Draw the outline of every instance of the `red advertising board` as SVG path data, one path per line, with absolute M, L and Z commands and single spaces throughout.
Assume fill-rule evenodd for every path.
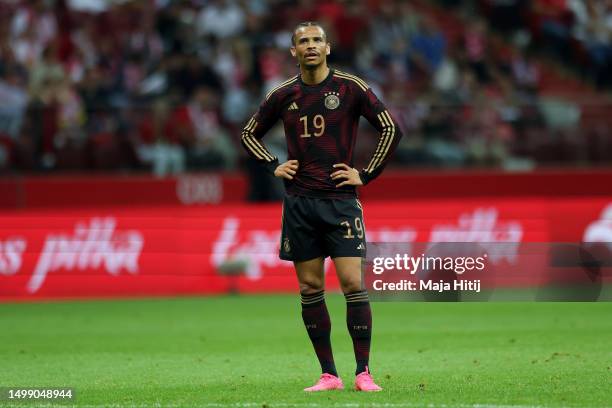
M 226 293 L 233 290 L 244 292 L 294 292 L 298 289 L 292 265 L 278 259 L 277 252 L 280 233 L 281 204 L 256 205 L 229 204 L 221 206 L 104 207 L 81 209 L 22 210 L 0 213 L 0 301 L 95 297 L 175 295 Z M 364 201 L 367 237 L 370 242 L 474 242 L 493 243 L 538 242 L 612 242 L 612 196 L 556 199 L 462 199 L 395 201 Z M 329 289 L 339 287 L 331 268 L 327 267 Z M 511 252 L 498 255 L 500 261 L 512 261 Z M 242 276 L 227 276 L 224 271 L 243 271 Z
M 174 177 L 156 178 L 148 175 L 136 176 L 98 175 L 84 174 L 29 177 L 0 178 L 0 209 L 49 208 L 73 208 L 111 206 L 175 205 L 179 206 L 212 205 L 244 202 L 248 193 L 248 178 L 245 174 L 204 173 L 200 174 L 186 174 Z M 539 171 L 535 173 L 511 173 L 500 171 L 438 171 L 434 172 L 418 171 L 403 172 L 389 170 L 379 178 L 359 191 L 362 199 L 370 201 L 379 201 L 417 199 L 487 197 L 612 197 L 612 170 L 569 171 Z

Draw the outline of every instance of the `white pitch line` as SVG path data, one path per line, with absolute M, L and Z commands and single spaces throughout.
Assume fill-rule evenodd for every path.
M 271 408 L 321 408 L 325 407 L 342 408 L 553 408 L 549 406 L 535 405 L 514 405 L 482 404 L 447 404 L 425 403 L 378 403 L 374 402 L 364 403 L 327 403 L 323 404 L 317 403 L 253 402 L 231 403 L 207 403 L 191 405 L 154 403 L 150 404 L 73 404 L 69 405 L 53 403 L 36 404 L 35 401 L 27 400 L 22 402 L 5 405 L 0 403 L 0 406 L 8 408 L 23 408 L 27 406 L 39 408 L 253 408 L 255 407 L 260 408 L 264 407 Z M 554 406 L 554 408 L 569 408 L 565 407 Z

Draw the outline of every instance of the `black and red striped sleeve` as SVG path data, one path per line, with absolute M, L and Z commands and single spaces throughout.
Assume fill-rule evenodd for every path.
M 261 141 L 261 140 L 268 131 L 279 119 L 279 113 L 276 94 L 272 93 L 262 102 L 257 111 L 249 120 L 243 128 L 241 136 L 241 142 L 248 154 L 262 164 L 265 165 L 267 169 L 273 173 L 278 165 L 278 158 L 271 153 Z
M 360 89 L 360 112 L 380 134 L 376 149 L 374 153 L 363 170 L 360 171 L 360 177 L 364 185 L 378 177 L 388 162 L 392 154 L 396 148 L 402 136 L 401 130 L 384 105 L 373 92 L 371 88 L 367 88 L 366 90 Z

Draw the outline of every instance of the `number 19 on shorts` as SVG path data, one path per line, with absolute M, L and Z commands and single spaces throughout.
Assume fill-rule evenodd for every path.
M 340 223 L 340 225 L 346 228 L 346 234 L 342 237 L 346 239 L 352 239 L 356 237 L 353 234 L 353 226 L 354 226 L 358 239 L 363 239 L 364 235 L 364 228 L 362 220 L 358 217 L 356 217 L 352 226 L 350 221 L 345 220 Z

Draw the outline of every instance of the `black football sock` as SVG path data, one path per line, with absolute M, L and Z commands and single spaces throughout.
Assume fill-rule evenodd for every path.
M 347 327 L 353 342 L 354 351 L 356 362 L 356 375 L 362 372 L 366 371 L 366 367 L 369 363 L 369 356 L 371 340 L 372 324 L 372 318 L 370 305 L 367 291 L 366 290 L 345 294 L 345 298 L 347 303 Z
M 322 373 L 328 373 L 337 376 L 332 350 L 330 338 L 331 330 L 331 323 L 324 297 L 324 291 L 320 291 L 312 294 L 301 294 L 302 312 L 303 320 L 310 339 L 312 343 L 321 366 Z

